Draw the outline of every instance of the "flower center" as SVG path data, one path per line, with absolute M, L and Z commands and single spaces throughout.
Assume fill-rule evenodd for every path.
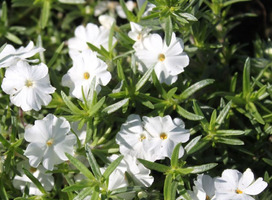
M 210 198 L 207 194 L 206 196 L 206 199 L 204 200 L 210 200 Z
M 47 146 L 52 146 L 52 145 L 54 141 L 53 139 L 50 139 L 46 142 Z
M 159 61 L 163 62 L 165 59 L 165 55 L 163 54 L 159 54 L 159 56 L 158 57 Z
M 137 37 L 138 40 L 141 40 L 142 38 L 142 34 L 140 32 Z
M 142 133 L 139 140 L 142 142 L 145 138 L 146 140 L 146 136 L 143 134 Z
M 242 194 L 244 192 L 238 189 L 235 191 L 237 194 Z
M 87 72 L 86 71 L 83 75 L 83 78 L 87 80 L 90 78 L 90 74 Z
M 33 85 L 33 81 L 29 80 L 26 80 L 25 85 L 27 87 L 32 87 Z
M 37 170 L 37 168 L 31 167 L 29 171 L 32 173 L 36 172 Z
M 168 139 L 166 138 L 168 137 L 166 133 L 161 133 L 160 135 L 160 139 L 164 140 Z

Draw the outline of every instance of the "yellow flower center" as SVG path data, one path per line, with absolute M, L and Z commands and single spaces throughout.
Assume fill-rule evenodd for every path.
M 46 142 L 47 146 L 52 146 L 52 145 L 54 141 L 53 139 L 50 139 Z
M 30 87 L 33 86 L 33 82 L 30 80 L 26 80 L 25 85 L 26 87 Z
M 163 54 L 159 54 L 159 56 L 158 57 L 159 61 L 163 62 L 165 59 L 165 55 Z
M 87 72 L 86 71 L 83 75 L 84 79 L 88 80 L 90 78 L 90 74 Z
M 237 194 L 242 194 L 244 192 L 238 189 L 235 191 Z
M 29 171 L 32 173 L 36 172 L 37 170 L 37 168 L 31 167 Z
M 167 134 L 165 133 L 161 133 L 160 135 L 160 139 L 165 140 L 167 139 Z
M 206 196 L 206 200 L 210 200 L 210 198 L 207 194 Z
M 139 140 L 142 142 L 145 138 L 146 140 L 146 136 L 143 134 L 142 133 Z
M 142 38 L 142 34 L 140 32 L 137 37 L 137 40 L 141 40 Z

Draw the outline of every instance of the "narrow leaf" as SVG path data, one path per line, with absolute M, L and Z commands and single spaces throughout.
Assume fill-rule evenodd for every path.
M 179 97 L 180 100 L 184 100 L 188 98 L 192 95 L 197 91 L 206 86 L 211 84 L 216 80 L 212 79 L 207 79 L 200 81 L 192 85 L 181 93 Z
M 44 0 L 43 3 L 41 15 L 41 28 L 44 29 L 46 27 L 48 20 L 50 12 L 51 7 L 51 3 L 50 0 Z
M 89 116 L 92 116 L 97 113 L 97 112 L 103 105 L 105 101 L 106 97 L 105 96 L 101 98 L 95 105 L 91 107 L 89 114 Z
M 230 101 L 222 110 L 219 114 L 216 120 L 216 125 L 218 126 L 216 126 L 218 129 L 226 117 L 229 112 L 230 109 L 232 104 L 232 101 Z
M 168 171 L 169 169 L 170 171 L 170 167 L 162 164 L 156 163 L 141 159 L 138 159 L 140 163 L 141 162 L 146 168 L 153 170 L 155 170 L 159 172 L 163 172 L 163 173 Z
M 85 188 L 79 192 L 78 195 L 72 200 L 83 200 L 88 196 L 92 195 L 92 189 L 90 188 Z
M 164 192 L 163 190 L 164 194 L 164 200 L 171 200 L 173 199 L 171 194 L 173 193 L 171 193 L 172 183 L 173 176 L 172 174 L 168 174 L 165 179 L 164 184 Z
M 36 177 L 34 177 L 32 173 L 25 169 L 23 169 L 23 170 L 25 174 L 36 186 L 43 194 L 47 194 L 47 193 L 44 188 Z
M 82 113 L 82 111 L 72 103 L 72 102 L 63 91 L 61 91 L 61 95 L 64 102 L 71 111 L 73 113 L 78 114 Z
M 181 144 L 182 143 L 180 143 L 176 145 L 172 153 L 171 160 L 171 167 L 175 167 L 174 168 L 178 166 L 179 152 Z
M 127 186 L 129 187 L 124 187 L 112 190 L 111 193 L 112 195 L 125 193 L 134 191 L 135 192 L 145 190 L 145 188 L 140 186 Z
M 109 106 L 108 106 L 102 110 L 102 112 L 106 112 L 108 114 L 115 112 L 117 110 L 127 103 L 129 100 L 129 98 L 126 98 L 122 100 Z
M 106 180 L 110 175 L 116 168 L 120 163 L 123 158 L 123 155 L 120 156 L 109 165 L 103 174 L 103 176 Z
M 219 164 L 215 163 L 208 163 L 210 164 L 206 164 L 192 167 L 188 167 L 189 169 L 193 169 L 194 170 L 190 172 L 193 174 L 195 174 L 202 173 L 211 169 L 217 166 Z
M 67 153 L 65 153 L 65 154 L 72 164 L 86 177 L 91 180 L 95 181 L 95 177 L 93 175 L 85 165 L 71 155 Z
M 86 3 L 85 0 L 57 0 L 61 3 L 66 4 L 82 4 Z
M 86 144 L 85 147 L 85 149 L 88 161 L 93 172 L 97 180 L 98 179 L 102 176 L 102 175 L 100 171 L 100 167 L 97 163 L 95 158 L 91 151 L 90 147 Z
M 137 83 L 136 86 L 135 91 L 139 91 L 146 82 L 150 77 L 152 72 L 154 68 L 154 65 L 153 67 L 149 68 L 142 77 Z
M 245 131 L 239 130 L 218 130 L 217 129 L 216 134 L 223 136 L 227 136 L 238 135 L 242 135 L 246 132 Z
M 170 14 L 165 20 L 165 28 L 164 32 L 165 30 L 165 35 L 166 45 L 169 46 L 171 42 L 172 33 L 173 31 L 173 27 L 172 22 Z
M 183 117 L 190 120 L 195 121 L 201 120 L 205 118 L 204 117 L 199 115 L 197 115 L 188 111 L 184 109 L 180 106 L 178 104 L 176 112 L 177 111 L 178 113 L 179 114 Z
M 200 140 L 202 136 L 198 136 L 193 139 L 191 140 L 190 141 L 185 147 L 186 148 L 184 148 L 187 153 L 187 154 L 191 154 L 191 152 L 190 152 L 193 147 L 197 145 L 198 141 Z
M 230 138 L 221 137 L 216 140 L 218 143 L 222 143 L 230 145 L 244 145 L 244 142 L 242 140 Z
M 244 65 L 243 76 L 243 96 L 244 98 L 248 96 L 249 95 L 251 91 L 250 78 L 250 60 L 251 59 L 247 58 Z

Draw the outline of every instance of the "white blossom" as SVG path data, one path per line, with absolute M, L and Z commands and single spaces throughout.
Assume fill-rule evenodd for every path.
M 24 154 L 24 155 L 28 157 L 30 165 L 36 168 L 41 162 L 45 169 L 49 170 L 53 170 L 54 166 L 68 160 L 65 153 L 73 154 L 73 147 L 76 142 L 76 138 L 75 135 L 70 133 L 70 124 L 66 119 L 62 117 L 58 118 L 51 114 L 49 114 L 41 120 L 36 120 L 34 126 L 26 129 L 24 137 L 27 142 L 30 142 Z
M 139 60 L 142 64 L 140 70 L 144 72 L 149 68 L 154 66 L 154 69 L 159 81 L 162 83 L 165 83 L 169 85 L 177 81 L 177 75 L 183 72 L 185 67 L 189 65 L 189 58 L 184 51 L 184 45 L 182 39 L 176 37 L 174 32 L 171 38 L 171 42 L 169 46 L 167 46 L 165 41 L 163 41 L 160 35 L 156 34 L 151 34 L 143 40 L 144 49 L 138 48 L 140 49 L 135 49 L 136 53 L 135 54 Z
M 232 169 L 228 169 L 224 170 L 221 177 L 215 179 L 215 189 L 216 199 L 221 200 L 254 200 L 254 198 L 250 196 L 252 195 L 257 195 L 261 193 L 267 186 L 268 185 L 264 180 L 263 182 L 263 178 L 259 178 L 256 180 L 254 180 L 254 175 L 252 171 L 248 168 L 243 174 L 237 170 Z
M 22 108 L 24 111 L 28 111 L 32 109 L 36 110 L 36 111 L 40 110 L 42 105 L 48 105 L 53 97 L 49 95 L 55 92 L 55 88 L 51 86 L 48 73 L 48 68 L 45 64 L 41 63 L 38 65 L 33 66 L 29 65 L 26 61 L 19 61 L 17 64 L 10 67 L 6 70 L 4 79 L 1 86 L 4 92 L 10 95 L 10 99 L 13 104 L 17 106 Z
M 82 89 L 83 87 L 83 91 L 86 98 L 87 97 L 93 80 L 95 77 L 95 87 L 97 92 L 98 92 L 102 89 L 101 88 L 100 84 L 104 86 L 108 84 L 111 78 L 111 74 L 107 70 L 107 64 L 101 60 L 102 59 L 97 58 L 96 53 L 90 50 L 85 50 L 77 56 L 73 61 L 73 65 L 65 75 L 63 76 L 62 81 L 62 85 L 70 88 L 70 95 L 77 98 L 81 100 L 83 100 Z
M 189 130 L 185 129 L 185 126 L 182 120 L 178 118 L 173 119 L 169 115 L 162 117 L 159 116 L 155 117 L 148 117 L 144 116 L 143 119 L 144 128 L 151 136 L 148 142 L 144 143 L 144 148 L 148 151 L 152 151 L 153 155 L 155 156 L 156 160 L 160 159 L 164 159 L 166 157 L 171 158 L 172 153 L 175 147 L 179 143 L 184 143 L 188 141 L 190 136 Z M 179 157 L 183 157 L 184 151 L 182 145 L 180 148 Z
M 76 59 L 79 53 L 85 50 L 89 49 L 87 42 L 90 43 L 98 48 L 102 45 L 106 50 L 109 50 L 109 35 L 110 31 L 109 29 L 102 26 L 98 27 L 97 25 L 92 23 L 88 23 L 85 28 L 83 25 L 78 26 L 75 30 L 75 37 L 72 38 L 68 40 L 69 54 L 70 55 L 72 59 Z M 116 41 L 116 40 L 113 36 L 112 44 L 113 46 Z
M 132 22 L 130 22 L 131 30 L 128 34 L 129 37 L 135 41 L 134 45 L 133 46 L 134 49 L 141 49 L 145 48 L 143 46 L 143 40 L 148 36 L 150 31 L 151 31 L 151 29 L 144 27 L 143 27 L 140 25 L 136 23 Z
M 0 54 L 0 68 L 7 67 L 9 67 L 15 65 L 21 60 L 27 61 L 30 62 L 38 62 L 38 60 L 37 59 L 33 60 L 29 60 L 26 58 L 29 58 L 33 56 L 37 53 L 41 52 L 45 50 L 41 47 L 35 47 L 33 42 L 31 40 L 28 45 L 25 47 L 20 47 L 20 48 L 16 50 L 12 45 L 7 44 L 4 48 Z
M 42 166 L 40 165 L 36 168 L 30 167 L 28 163 L 24 161 L 21 161 L 17 166 L 17 170 L 22 174 L 20 175 L 15 175 L 14 179 L 13 180 L 13 186 L 18 189 L 20 189 L 23 194 L 24 191 L 26 186 L 28 185 L 29 189 L 29 194 L 32 195 L 43 195 L 43 194 L 31 180 L 24 174 L 23 169 L 24 168 L 28 171 L 32 173 L 32 174 L 41 184 L 46 191 L 51 191 L 54 185 L 54 179 L 51 173 L 46 173 L 46 169 Z

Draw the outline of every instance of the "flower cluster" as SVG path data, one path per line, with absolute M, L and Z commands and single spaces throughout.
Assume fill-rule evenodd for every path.
M 208 175 L 204 175 L 202 174 L 197 176 L 197 180 L 194 182 L 195 186 L 193 187 L 193 191 L 187 191 L 189 194 L 192 200 L 242 200 L 240 199 L 247 200 L 255 200 L 251 195 L 258 195 L 266 188 L 268 184 L 261 178 L 254 180 L 254 175 L 252 171 L 248 168 L 243 174 L 237 170 L 232 169 L 228 169 L 224 170 L 221 177 L 212 178 Z M 179 197 L 178 199 L 183 199 L 183 197 Z
M 163 159 L 167 157 L 170 158 L 173 150 L 175 146 L 179 143 L 184 143 L 188 141 L 190 136 L 189 130 L 186 130 L 183 121 L 178 118 L 173 119 L 168 115 L 164 117 L 156 116 L 158 117 L 143 117 L 141 121 L 140 115 L 133 115 L 135 114 L 129 116 L 126 122 L 122 125 L 121 129 L 117 134 L 116 138 L 116 142 L 120 145 L 120 152 L 124 155 L 129 155 L 148 160 L 153 161 Z M 180 148 L 179 158 L 184 154 L 183 148 Z
M 36 62 L 39 60 L 28 60 L 27 58 L 31 57 L 37 53 L 45 50 L 40 47 L 35 47 L 32 41 L 25 48 L 21 47 L 17 50 L 11 45 L 6 45 L 2 52 L 0 54 L 0 67 L 7 67 L 4 78 L 1 86 L 4 92 L 10 95 L 10 101 L 15 105 L 22 108 L 25 112 L 33 109 L 37 111 L 40 110 L 42 105 L 48 105 L 53 97 L 49 95 L 55 92 L 55 88 L 51 86 L 48 73 L 48 67 L 43 63 L 36 65 L 30 65 L 29 62 Z

